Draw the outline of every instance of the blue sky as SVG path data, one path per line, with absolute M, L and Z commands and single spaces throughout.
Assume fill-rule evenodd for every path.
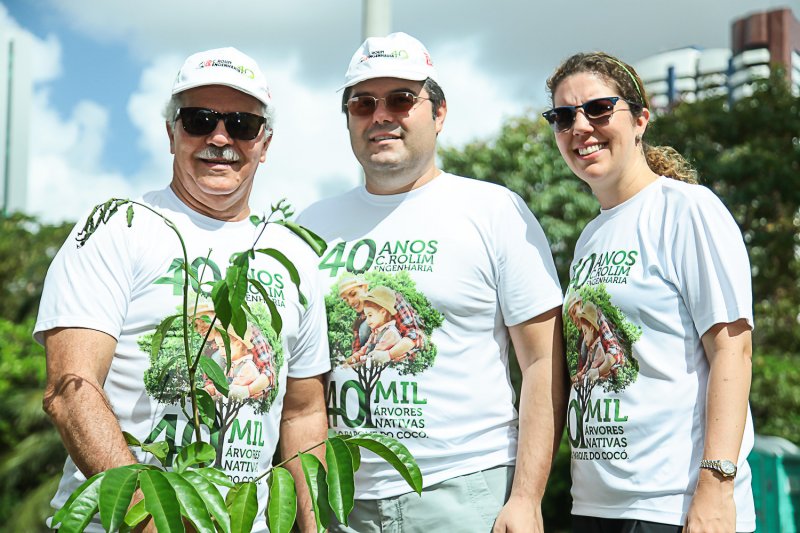
M 285 196 L 300 208 L 319 198 L 357 185 L 361 173 L 351 153 L 336 91 L 349 60 L 361 40 L 361 0 L 306 0 L 299 2 L 184 0 L 124 2 L 87 0 L 0 0 L 0 33 L 22 34 L 32 43 L 34 76 L 31 122 L 28 211 L 50 220 L 77 219 L 88 207 L 112 195 L 134 196 L 169 183 L 172 165 L 161 113 L 173 78 L 185 57 L 196 51 L 230 45 L 238 47 L 259 61 L 272 87 L 279 118 L 266 163 L 259 169 L 253 196 L 254 209 Z M 568 8 L 526 0 L 454 1 L 407 0 L 392 3 L 392 29 L 413 34 L 426 44 L 436 64 L 448 101 L 448 115 L 440 143 L 458 147 L 471 140 L 491 137 L 507 117 L 546 106 L 544 80 L 561 59 L 577 51 L 603 49 L 633 63 L 654 53 L 690 45 L 709 48 L 730 46 L 730 21 L 753 12 L 788 7 L 800 14 L 800 1 L 748 0 L 674 0 L 670 3 L 622 1 L 604 7 L 588 0 L 573 0 Z

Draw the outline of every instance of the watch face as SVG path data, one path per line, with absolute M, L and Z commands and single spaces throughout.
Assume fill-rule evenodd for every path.
M 732 462 L 728 460 L 721 460 L 720 463 L 720 469 L 723 474 L 727 476 L 733 476 L 736 472 L 736 465 Z

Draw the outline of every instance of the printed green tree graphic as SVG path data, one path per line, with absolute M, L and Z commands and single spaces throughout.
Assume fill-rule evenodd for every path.
M 606 392 L 621 392 L 638 378 L 639 364 L 632 353 L 632 345 L 642 336 L 641 328 L 631 323 L 618 307 L 612 304 L 604 284 L 594 286 L 585 285 L 578 289 L 571 288 L 568 293 L 564 311 L 565 342 L 567 349 L 567 361 L 570 375 L 573 381 L 572 385 L 576 392 L 584 419 L 588 418 L 589 411 L 588 406 L 593 388 L 598 385 Z M 587 357 L 591 360 L 591 356 L 584 352 L 581 358 L 582 350 L 586 350 L 586 344 L 582 334 L 570 314 L 571 303 L 578 300 L 573 312 L 588 302 L 594 305 L 599 312 L 598 316 L 604 317 L 612 333 L 620 345 L 624 356 L 623 362 L 610 373 L 592 380 L 585 370 Z
M 279 392 L 278 374 L 283 364 L 284 357 L 282 345 L 270 324 L 269 312 L 265 304 L 259 303 L 250 303 L 252 315 L 247 319 L 257 327 L 261 338 L 258 342 L 267 344 L 272 350 L 274 377 L 273 383 L 261 394 L 239 399 L 226 398 L 219 394 L 207 394 L 208 380 L 205 374 L 199 371 L 196 377 L 198 391 L 206 391 L 201 396 L 200 401 L 210 401 L 214 403 L 214 420 L 204 420 L 215 437 L 217 455 L 215 464 L 222 465 L 223 444 L 227 433 L 243 406 L 248 405 L 252 407 L 256 415 L 268 412 Z M 144 373 L 145 391 L 160 403 L 184 407 L 189 395 L 188 373 L 183 355 L 183 335 L 180 323 L 176 320 L 165 332 L 163 342 L 158 353 L 150 356 L 150 366 Z M 195 352 L 199 351 L 204 338 L 196 329 L 190 329 L 190 346 Z M 149 352 L 155 333 L 151 332 L 139 338 L 138 345 L 144 352 Z M 207 341 L 203 357 L 210 357 L 216 349 Z M 176 453 L 181 450 L 170 450 Z
M 428 299 L 416 289 L 416 285 L 407 272 L 402 271 L 393 275 L 382 272 L 373 271 L 363 274 L 369 288 L 385 286 L 402 295 L 411 308 L 415 310 L 425 336 L 425 346 L 413 356 L 399 361 L 391 361 L 385 364 L 364 364 L 353 367 L 364 394 L 361 407 L 366 414 L 364 427 L 374 427 L 371 410 L 373 393 L 380 376 L 386 368 L 392 367 L 401 375 L 417 375 L 433 365 L 437 352 L 437 347 L 430 340 L 431 333 L 443 324 L 444 316 L 432 306 Z M 330 354 L 332 367 L 342 366 L 346 364 L 346 359 L 352 355 L 353 335 L 353 326 L 358 314 L 338 294 L 338 283 L 334 285 L 325 300 L 329 321 L 329 336 Z

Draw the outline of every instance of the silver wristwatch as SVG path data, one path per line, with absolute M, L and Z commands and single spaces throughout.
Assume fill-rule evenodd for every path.
M 737 472 L 737 468 L 736 464 L 729 460 L 713 460 L 703 459 L 700 463 L 700 468 L 704 468 L 716 471 L 726 478 L 734 478 Z

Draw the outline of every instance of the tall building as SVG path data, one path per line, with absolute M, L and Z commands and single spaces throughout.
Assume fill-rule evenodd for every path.
M 729 83 L 734 98 L 750 94 L 748 82 L 753 78 L 769 76 L 769 64 L 781 64 L 786 70 L 787 77 L 795 94 L 800 94 L 800 24 L 790 9 L 780 9 L 772 11 L 753 14 L 735 21 L 732 26 L 733 74 Z
M 769 77 L 771 63 L 784 66 L 795 95 L 800 93 L 800 24 L 790 9 L 777 9 L 772 11 L 750 14 L 734 21 L 732 25 L 732 49 L 702 49 L 690 47 L 669 51 L 645 58 L 635 64 L 650 97 L 651 107 L 657 110 L 667 109 L 678 102 L 695 100 L 718 95 L 728 95 L 732 100 L 752 94 L 752 81 Z
M 31 45 L 28 36 L 11 31 L 0 36 L 0 214 L 4 215 L 15 211 L 25 211 L 27 207 L 28 146 L 32 87 L 31 64 Z

